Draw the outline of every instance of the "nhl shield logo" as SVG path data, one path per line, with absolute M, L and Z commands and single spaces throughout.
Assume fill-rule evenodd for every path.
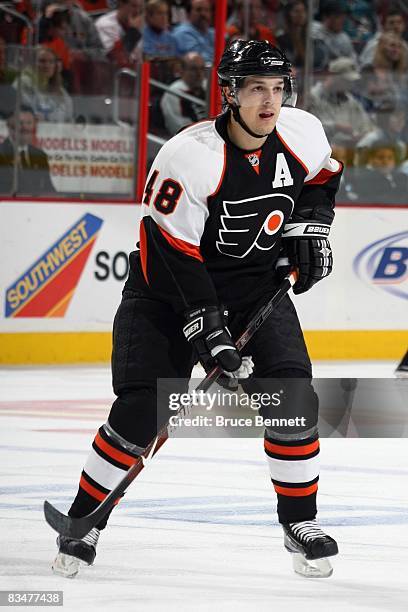
M 223 201 L 223 213 L 220 218 L 222 227 L 219 231 L 219 239 L 216 243 L 217 250 L 222 254 L 238 258 L 244 258 L 254 249 L 265 251 L 272 249 L 280 235 L 284 224 L 292 212 L 295 200 L 284 194 L 269 194 L 264 196 L 235 201 Z
M 251 165 L 251 166 L 256 167 L 254 166 L 259 166 L 259 159 L 258 155 L 254 153 L 255 154 L 249 154 L 247 157 L 248 160 Z

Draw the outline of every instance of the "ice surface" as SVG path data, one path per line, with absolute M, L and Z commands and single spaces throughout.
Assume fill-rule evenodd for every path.
M 78 479 L 96 428 L 106 419 L 112 398 L 109 369 L 85 367 L 57 368 L 0 369 L 0 589 L 64 590 L 64 610 L 120 609 L 166 611 L 308 611 L 408 610 L 407 568 L 408 564 L 408 456 L 406 439 L 322 439 L 322 467 L 319 493 L 320 523 L 339 542 L 340 554 L 333 559 L 334 575 L 327 579 L 305 579 L 294 575 L 289 554 L 283 549 L 281 530 L 276 520 L 274 495 L 260 439 L 170 439 L 129 490 L 101 536 L 96 563 L 71 581 L 51 574 L 50 565 L 56 550 L 55 535 L 43 520 L 42 503 L 46 498 L 65 512 L 76 492 Z M 395 363 L 356 364 L 350 363 L 317 364 L 316 374 L 323 376 L 391 377 Z

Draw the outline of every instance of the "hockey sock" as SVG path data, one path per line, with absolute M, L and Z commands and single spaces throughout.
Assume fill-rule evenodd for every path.
M 278 497 L 278 517 L 280 523 L 289 523 L 314 519 L 317 513 L 316 502 L 319 474 L 319 444 L 318 433 L 306 439 L 285 441 L 267 437 L 264 441 L 264 448 L 267 456 L 272 482 Z
M 137 460 L 144 449 L 128 442 L 113 430 L 107 421 L 98 431 L 93 442 L 91 451 L 81 475 L 78 492 L 68 514 L 72 517 L 81 517 L 90 513 L 100 504 L 123 477 L 128 470 Z M 105 528 L 110 513 L 96 526 L 100 529 Z M 115 505 L 119 502 L 118 498 Z

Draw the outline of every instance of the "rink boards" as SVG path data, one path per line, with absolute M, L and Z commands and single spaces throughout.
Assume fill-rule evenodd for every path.
M 127 253 L 136 247 L 141 206 L 132 204 L 55 202 L 20 202 L 2 202 L 0 210 L 1 278 L 0 363 L 69 363 L 106 361 L 110 358 L 112 321 L 121 295 L 121 290 L 128 271 Z M 307 294 L 294 298 L 312 357 L 316 359 L 399 359 L 408 347 L 407 315 L 408 289 L 408 208 L 367 207 L 338 207 L 331 238 L 335 261 L 334 273 Z

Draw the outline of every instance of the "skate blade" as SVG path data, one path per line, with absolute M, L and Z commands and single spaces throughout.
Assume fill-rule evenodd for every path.
M 326 558 L 311 560 L 307 560 L 304 556 L 299 553 L 292 553 L 292 560 L 294 571 L 301 576 L 311 578 L 322 578 L 329 577 L 333 574 L 333 569 L 329 560 Z
M 53 572 L 58 575 L 62 576 L 66 578 L 75 578 L 79 571 L 80 566 L 86 564 L 73 556 L 62 553 L 58 553 L 51 567 Z

